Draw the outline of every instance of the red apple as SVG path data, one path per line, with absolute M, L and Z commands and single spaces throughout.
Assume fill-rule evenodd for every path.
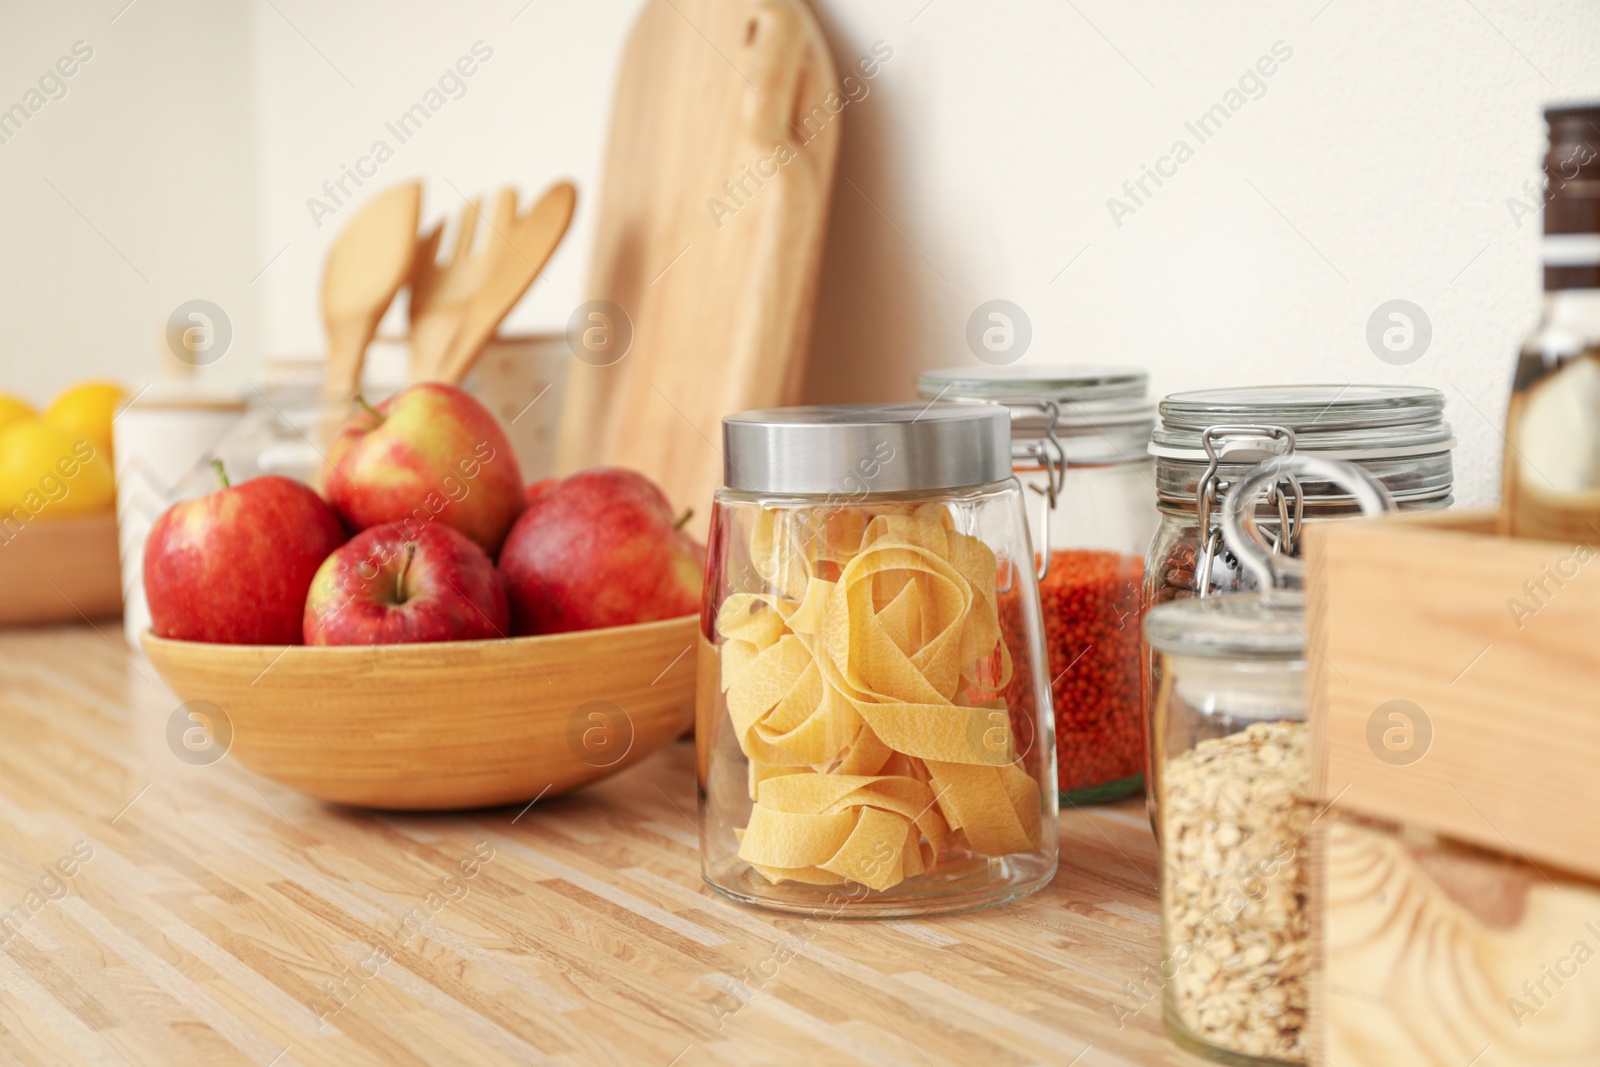
M 229 487 L 224 476 L 220 491 L 172 505 L 152 526 L 144 550 L 143 575 L 154 635 L 164 638 L 234 644 L 300 644 L 302 611 L 312 578 L 325 558 L 346 539 L 336 512 L 308 486 L 277 475 L 265 475 Z
M 530 483 L 525 487 L 525 502 L 529 503 L 549 489 L 559 483 L 560 479 L 555 477 L 549 477 L 536 482 Z
M 304 605 L 303 632 L 306 645 L 363 645 L 484 639 L 505 636 L 510 625 L 506 594 L 489 558 L 472 540 L 438 522 L 410 531 L 403 522 L 368 528 L 328 557 L 317 572 Z
M 522 634 L 552 633 L 632 624 L 690 614 L 700 609 L 705 548 L 681 531 L 666 497 L 650 480 L 631 470 L 599 468 L 576 473 L 533 497 L 507 537 L 498 563 L 511 603 L 514 632 Z
M 487 553 L 495 554 L 524 503 L 522 479 L 513 450 L 494 417 L 477 400 L 458 388 L 440 383 L 425 383 L 411 387 L 352 417 L 331 443 L 320 480 L 329 499 L 348 524 L 357 530 L 392 522 L 405 522 L 413 533 L 432 522 L 439 522 L 466 535 Z

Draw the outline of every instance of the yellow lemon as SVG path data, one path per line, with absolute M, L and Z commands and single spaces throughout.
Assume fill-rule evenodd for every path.
M 0 521 L 55 518 L 103 511 L 111 507 L 115 497 L 111 458 L 97 443 L 39 418 L 15 423 L 0 434 Z
M 0 433 L 15 422 L 39 417 L 37 413 L 27 402 L 12 394 L 0 393 Z
M 45 420 L 78 438 L 87 439 L 110 458 L 112 448 L 112 421 L 118 406 L 129 395 L 123 388 L 113 383 L 101 381 L 89 381 L 72 386 L 55 399 L 45 413 Z

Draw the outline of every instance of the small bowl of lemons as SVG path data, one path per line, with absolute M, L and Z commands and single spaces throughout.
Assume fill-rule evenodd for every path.
M 0 392 L 0 524 L 10 525 L 112 511 L 115 500 L 111 437 L 113 417 L 128 395 L 123 388 L 110 382 L 92 381 L 76 384 L 59 395 L 42 414 L 18 397 Z
M 41 412 L 19 397 L 0 392 L 0 588 L 7 588 L 7 597 L 0 601 L 0 624 L 45 622 L 113 614 L 121 607 L 115 512 L 115 486 L 112 455 L 112 420 L 129 395 L 121 386 L 106 381 L 85 381 L 67 388 Z

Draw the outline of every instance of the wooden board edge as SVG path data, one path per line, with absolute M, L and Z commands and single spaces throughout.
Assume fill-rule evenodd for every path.
M 820 288 L 834 189 L 838 181 L 838 163 L 846 115 L 841 111 L 803 148 L 816 154 L 820 192 L 817 206 L 820 223 L 805 254 L 801 270 L 802 283 L 796 295 L 797 307 L 805 310 L 797 317 L 791 343 L 791 354 L 780 389 L 781 404 L 792 405 L 800 402 L 809 365 L 810 344 L 816 318 L 816 298 Z M 829 42 L 818 18 L 807 0 L 785 0 L 797 13 L 807 38 L 806 54 L 801 60 L 800 93 L 804 93 L 807 80 L 813 73 L 822 85 L 832 88 L 840 83 Z M 802 107 L 805 97 L 797 95 L 797 104 Z

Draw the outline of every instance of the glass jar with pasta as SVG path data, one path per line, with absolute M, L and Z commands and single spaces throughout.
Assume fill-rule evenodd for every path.
M 703 874 L 709 886 L 735 899 L 786 911 L 848 917 L 927 915 L 1001 903 L 1041 888 L 1055 873 L 1057 850 L 1054 748 L 1038 592 L 1021 489 L 1011 472 L 1010 420 L 1005 408 L 983 402 L 793 408 L 741 413 L 724 420 L 725 485 L 716 495 L 708 554 L 696 722 Z

